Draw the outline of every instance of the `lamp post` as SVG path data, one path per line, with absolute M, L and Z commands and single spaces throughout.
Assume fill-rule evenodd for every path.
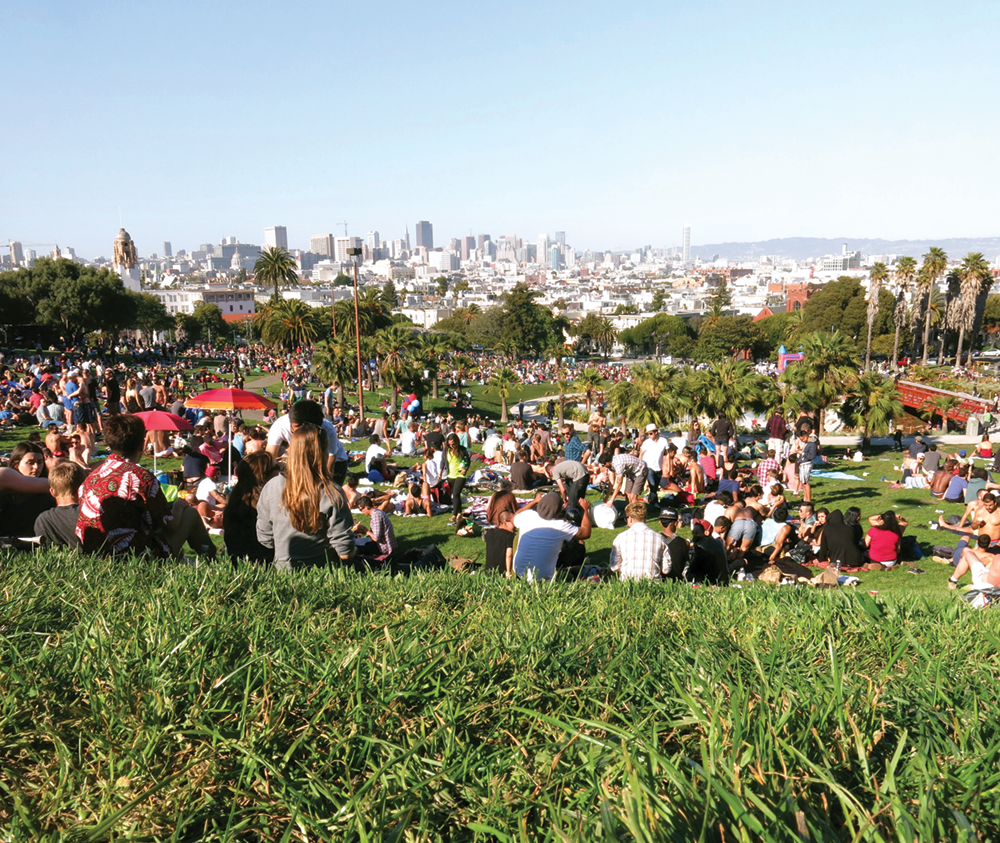
M 348 248 L 347 253 L 353 260 L 353 271 L 356 341 L 358 386 L 359 420 L 364 428 L 364 410 L 362 364 L 360 338 L 359 300 L 358 285 L 358 266 L 357 261 L 362 252 L 361 248 Z

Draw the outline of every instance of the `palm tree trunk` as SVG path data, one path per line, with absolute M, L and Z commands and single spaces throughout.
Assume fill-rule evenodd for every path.
M 964 343 L 965 329 L 964 324 L 961 324 L 959 330 L 958 344 L 957 346 L 955 358 L 955 365 L 957 366 L 961 365 L 962 351 Z M 943 354 L 939 359 L 939 365 L 943 360 Z
M 565 395 L 564 391 L 560 390 L 558 406 L 558 417 L 560 430 L 562 430 L 565 423 L 564 412 Z
M 895 330 L 895 334 L 892 363 L 892 371 L 898 371 L 898 360 L 900 336 L 901 327 L 898 323 Z
M 432 398 L 436 400 L 439 398 L 439 381 L 438 374 L 434 373 L 432 380 Z
M 501 397 L 501 412 L 500 423 L 504 424 L 508 423 L 507 401 L 505 397 Z
M 864 368 L 865 372 L 870 371 L 871 367 L 872 332 L 873 325 L 872 320 L 868 320 L 868 325 L 866 347 L 866 351 Z
M 923 345 L 922 354 L 922 365 L 926 366 L 929 355 L 929 335 L 930 331 L 932 314 L 931 305 L 931 291 L 929 288 L 928 292 L 927 309 L 925 317 L 925 321 L 922 341 Z
M 338 402 L 339 406 L 343 409 L 346 404 L 345 393 L 345 388 L 343 382 L 338 382 L 337 387 L 337 392 Z
M 398 387 L 393 386 L 391 390 L 391 395 L 389 411 L 390 414 L 395 413 L 397 409 L 397 406 L 399 391 Z

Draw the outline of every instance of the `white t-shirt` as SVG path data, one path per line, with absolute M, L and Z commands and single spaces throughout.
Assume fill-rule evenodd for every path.
M 726 512 L 727 508 L 723 503 L 714 500 L 705 506 L 704 511 L 704 520 L 714 527 L 716 519 L 720 516 L 724 516 Z
M 402 454 L 405 455 L 412 456 L 415 452 L 416 433 L 407 429 L 402 432 L 400 439 L 400 449 Z
M 483 454 L 486 459 L 491 460 L 495 459 L 496 452 L 502 445 L 503 441 L 499 435 L 494 433 L 488 436 L 483 446 Z
M 433 488 L 438 484 L 441 479 L 443 471 L 443 451 L 435 451 L 433 459 L 427 460 L 425 464 L 426 466 L 426 478 L 429 486 Z
M 658 436 L 655 440 L 649 439 L 644 440 L 641 446 L 639 455 L 651 470 L 658 472 L 662 470 L 662 459 L 669 443 L 666 439 Z
M 291 424 L 288 414 L 278 418 L 269 428 L 267 442 L 268 447 L 278 447 L 289 444 L 291 434 Z M 328 420 L 324 418 L 322 426 L 328 437 L 328 452 L 340 461 L 346 461 L 348 457 L 347 453 L 340 441 L 335 426 Z
M 214 479 L 206 477 L 199 482 L 196 488 L 195 497 L 200 502 L 213 502 L 211 492 L 217 492 L 217 485 Z
M 387 450 L 376 444 L 372 444 L 367 448 L 365 459 L 365 468 L 366 472 L 371 472 L 371 461 L 387 454 Z
M 538 579 L 553 579 L 556 571 L 556 563 L 564 541 L 572 539 L 579 529 L 565 520 L 545 520 L 533 509 L 518 512 L 514 517 L 514 525 L 519 533 L 518 543 L 513 562 L 515 573 L 520 577 L 528 576 L 529 582 Z

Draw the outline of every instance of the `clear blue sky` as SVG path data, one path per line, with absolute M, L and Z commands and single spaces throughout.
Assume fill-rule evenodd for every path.
M 997 235 L 999 6 L 996 2 L 646 2 L 370 3 L 240 2 L 89 2 L 10 0 L 5 4 L 0 77 L 5 79 L 0 180 L 0 239 L 73 246 L 81 256 L 109 255 L 121 214 L 142 255 L 159 251 L 163 239 L 187 250 L 229 236 L 261 244 L 265 225 L 287 225 L 291 247 L 306 248 L 313 233 L 378 230 L 388 240 L 423 218 L 433 222 L 436 243 L 471 232 L 535 237 L 562 229 L 577 249 L 677 245 L 683 224 L 691 223 L 693 244 L 790 236 L 907 238 Z

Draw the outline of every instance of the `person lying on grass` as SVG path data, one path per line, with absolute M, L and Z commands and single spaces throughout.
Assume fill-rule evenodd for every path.
M 178 498 L 172 508 L 154 474 L 139 465 L 146 433 L 142 420 L 128 413 L 108 418 L 104 428 L 105 442 L 112 454 L 86 478 L 80 489 L 80 510 L 75 532 L 86 552 L 113 554 L 135 552 L 163 558 L 179 557 L 186 542 L 195 551 L 214 559 L 215 549 L 198 512 Z

